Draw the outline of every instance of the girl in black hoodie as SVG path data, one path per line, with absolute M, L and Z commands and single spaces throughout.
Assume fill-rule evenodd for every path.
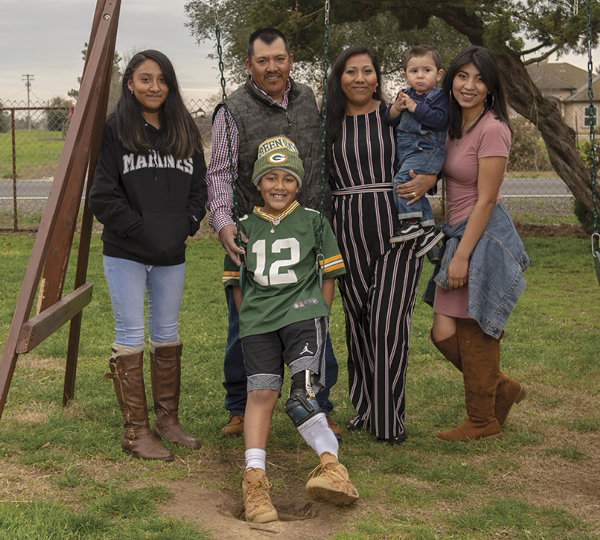
M 116 333 L 108 378 L 113 379 L 120 408 L 124 418 L 125 431 L 121 444 L 124 451 L 138 458 L 172 461 L 174 455 L 157 441 L 163 438 L 185 447 L 200 448 L 200 443 L 183 429 L 178 420 L 182 345 L 178 333 L 178 320 L 184 282 L 186 238 L 196 233 L 205 214 L 206 190 L 205 178 L 206 170 L 200 133 L 183 103 L 173 66 L 167 57 L 158 51 L 146 50 L 133 56 L 123 75 L 122 94 L 107 122 L 90 196 L 90 207 L 104 227 L 102 236 L 104 267 L 112 302 Z M 148 296 L 148 324 L 150 339 L 151 376 L 156 422 L 150 431 L 142 368 L 145 335 L 144 302 L 146 291 Z

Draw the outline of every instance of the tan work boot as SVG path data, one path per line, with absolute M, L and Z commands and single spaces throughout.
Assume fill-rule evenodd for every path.
M 321 461 L 320 465 L 312 471 L 306 489 L 308 497 L 315 501 L 329 503 L 339 506 L 349 505 L 355 503 L 359 498 L 358 492 L 352 483 L 345 467 L 337 460 L 335 456 L 328 452 L 323 452 L 320 457 Z
M 242 435 L 244 431 L 244 413 L 234 413 L 229 416 L 228 421 L 226 425 L 222 430 L 223 435 L 230 436 Z
M 278 517 L 277 511 L 271 503 L 270 494 L 270 489 L 272 485 L 268 482 L 265 471 L 261 469 L 249 468 L 244 471 L 244 476 L 242 486 L 245 509 L 246 521 L 256 523 L 265 523 L 277 521 Z

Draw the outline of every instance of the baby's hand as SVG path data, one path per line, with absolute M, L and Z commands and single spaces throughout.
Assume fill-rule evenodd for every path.
M 394 103 L 390 108 L 390 117 L 394 118 L 400 115 L 402 111 L 406 108 L 404 101 L 407 96 L 406 96 L 401 89 Z
M 405 94 L 403 94 L 404 98 L 403 104 L 405 109 L 409 109 L 409 112 L 414 113 L 417 103 L 409 96 Z

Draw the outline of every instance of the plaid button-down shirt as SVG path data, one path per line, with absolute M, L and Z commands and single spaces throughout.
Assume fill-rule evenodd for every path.
M 225 108 L 221 107 L 215 117 L 212 128 L 212 149 L 211 160 L 207 170 L 206 182 L 208 191 L 209 224 L 217 233 L 226 225 L 235 224 L 233 218 L 233 195 L 225 117 Z M 237 181 L 238 176 L 239 134 L 237 125 L 233 117 L 228 113 L 234 176 Z M 257 86 L 251 78 L 254 86 L 272 102 L 286 110 L 288 106 L 288 95 L 291 88 L 291 82 L 288 78 L 282 102 L 274 101 L 269 95 Z

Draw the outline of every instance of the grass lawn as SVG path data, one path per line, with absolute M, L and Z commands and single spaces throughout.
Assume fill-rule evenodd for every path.
M 180 319 L 180 334 L 184 345 L 182 393 L 180 416 L 187 429 L 201 440 L 203 448 L 195 452 L 170 446 L 177 458 L 170 464 L 137 461 L 121 453 L 122 420 L 110 381 L 105 380 L 114 324 L 102 266 L 100 237 L 93 235 L 88 280 L 94 284 L 94 299 L 84 312 L 75 401 L 67 410 L 61 407 L 68 324 L 31 353 L 19 357 L 0 428 L 0 539 L 128 539 L 179 540 L 204 538 L 413 539 L 600 539 L 600 288 L 594 270 L 589 240 L 558 238 L 524 240 L 532 265 L 525 275 L 528 286 L 505 328 L 501 362 L 504 371 L 527 387 L 527 398 L 513 409 L 501 441 L 445 444 L 434 439 L 436 432 L 457 426 L 465 416 L 462 378 L 427 340 L 432 317 L 430 308 L 418 300 L 415 310 L 407 385 L 406 443 L 395 449 L 377 442 L 367 433 L 345 432 L 339 453 L 362 497 L 356 506 L 338 509 L 310 502 L 304 491 L 305 479 L 318 462 L 283 411 L 283 398 L 274 416 L 267 457 L 267 471 L 282 521 L 254 528 L 240 519 L 242 511 L 241 481 L 244 459 L 242 438 L 224 439 L 219 431 L 227 419 L 223 406 L 222 361 L 226 337 L 226 307 L 220 281 L 223 253 L 218 241 L 207 236 L 191 242 L 188 248 L 186 287 Z M 0 236 L 0 343 L 6 337 L 34 239 L 24 234 Z M 339 381 L 332 391 L 333 419 L 343 427 L 355 414 L 348 399 L 344 317 L 338 296 L 331 321 L 331 335 L 340 367 Z M 421 288 L 432 268 L 426 263 Z
M 17 130 L 15 143 L 17 162 L 17 179 L 26 179 L 50 177 L 54 175 L 64 143 L 64 139 L 61 131 L 22 130 Z M 0 178 L 12 178 L 13 174 L 12 163 L 12 133 L 0 133 Z

